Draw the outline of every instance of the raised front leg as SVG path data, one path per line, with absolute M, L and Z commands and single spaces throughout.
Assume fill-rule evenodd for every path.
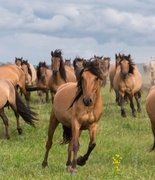
M 57 127 L 59 122 L 57 120 L 54 114 L 52 113 L 50 117 L 50 119 L 48 131 L 48 139 L 46 143 L 46 150 L 43 162 L 42 163 L 42 167 L 46 167 L 48 164 L 47 160 L 48 158 L 49 151 L 52 145 L 53 136 L 56 128 Z
M 94 124 L 90 126 L 89 131 L 90 140 L 88 148 L 86 154 L 85 154 L 82 156 L 78 157 L 77 162 L 77 164 L 81 166 L 85 165 L 87 160 L 88 160 L 89 156 L 94 148 L 95 148 L 96 144 L 96 137 L 97 125 L 95 122 Z

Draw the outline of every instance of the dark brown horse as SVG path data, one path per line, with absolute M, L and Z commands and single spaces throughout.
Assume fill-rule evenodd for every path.
M 10 80 L 4 79 L 0 79 L 0 100 L 1 98 L 0 105 L 0 115 L 2 119 L 5 126 L 5 136 L 8 140 L 10 138 L 9 134 L 8 125 L 9 127 L 8 119 L 4 111 L 4 107 L 9 106 L 11 107 L 15 114 L 17 123 L 17 129 L 19 134 L 23 133 L 22 132 L 22 130 L 20 126 L 19 119 L 19 115 L 22 117 L 25 122 L 33 126 L 34 126 L 34 120 L 36 120 L 35 113 L 30 110 L 22 101 L 17 92 L 16 89 Z
M 52 111 L 50 118 L 50 122 L 48 132 L 48 139 L 46 145 L 46 151 L 44 159 L 42 163 L 43 167 L 47 166 L 47 162 L 49 151 L 52 145 L 53 137 L 55 130 L 59 123 L 61 123 L 65 126 L 71 129 L 72 134 L 71 136 L 71 140 L 68 146 L 68 157 L 66 165 L 68 171 L 72 173 L 76 171 L 76 165 L 84 165 L 88 159 L 90 154 L 96 145 L 96 135 L 98 123 L 102 113 L 102 99 L 100 90 L 101 90 L 102 73 L 99 66 L 99 61 L 95 60 L 95 61 L 84 62 L 84 68 L 81 72 L 80 76 L 78 83 L 72 82 L 67 83 L 60 86 L 57 91 L 55 95 L 54 100 Z M 88 130 L 89 132 L 90 140 L 87 151 L 84 155 L 77 158 L 77 154 L 79 149 L 79 138 L 82 130 Z
M 52 74 L 52 70 L 47 66 L 45 61 L 43 62 L 39 62 L 38 66 L 37 67 L 37 86 L 40 87 L 44 87 L 45 89 L 46 90 L 38 91 L 38 95 L 39 95 L 42 102 L 44 102 L 43 97 L 42 99 L 43 95 L 42 93 L 45 93 L 46 95 L 46 102 L 50 101 L 49 100 L 49 82 Z
M 118 68 L 114 77 L 113 86 L 118 98 L 118 102 L 121 107 L 121 115 L 124 117 L 126 117 L 126 115 L 124 107 L 126 98 L 128 98 L 130 102 L 130 106 L 132 110 L 132 114 L 135 118 L 136 115 L 135 113 L 136 111 L 133 101 L 133 97 L 135 97 L 137 104 L 137 110 L 140 111 L 141 111 L 140 102 L 139 102 L 141 95 L 140 90 L 141 92 L 142 84 L 142 77 L 138 69 L 138 68 L 133 62 L 131 58 L 130 54 L 127 56 L 124 55 L 120 56 L 119 68 Z

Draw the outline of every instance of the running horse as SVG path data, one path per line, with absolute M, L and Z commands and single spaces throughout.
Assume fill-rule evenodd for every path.
M 19 115 L 22 117 L 25 122 L 35 127 L 34 120 L 37 120 L 35 116 L 37 115 L 32 111 L 28 108 L 30 107 L 25 106 L 17 92 L 17 90 L 16 88 L 10 80 L 6 79 L 1 79 L 0 77 L 0 94 L 1 98 L 0 105 L 0 116 L 2 119 L 5 126 L 5 136 L 8 140 L 10 137 L 8 127 L 9 126 L 8 119 L 4 111 L 4 108 L 9 105 L 14 112 L 16 117 L 17 125 L 18 134 L 22 134 L 22 129 L 20 126 L 19 119 Z
M 15 64 L 2 64 L 4 65 L 0 65 L 0 78 L 9 79 L 12 83 L 14 86 L 15 87 L 19 87 L 21 91 L 25 96 L 26 97 L 27 97 L 27 93 L 25 85 L 25 74 L 22 69 Z
M 130 54 L 127 56 L 124 55 L 120 56 L 119 67 L 117 70 L 117 71 L 114 78 L 113 85 L 114 89 L 117 94 L 118 98 L 118 103 L 121 107 L 121 115 L 126 118 L 126 114 L 124 106 L 125 104 L 125 100 L 129 99 L 130 103 L 130 105 L 132 112 L 132 114 L 135 118 L 136 114 L 136 110 L 134 106 L 133 97 L 135 97 L 137 105 L 137 111 L 140 112 L 141 110 L 140 100 L 141 96 L 142 81 L 142 77 L 138 69 L 137 65 L 134 64 L 131 58 L 131 56 Z
M 37 67 L 37 85 L 38 87 L 42 87 L 46 89 L 45 90 L 39 91 L 38 90 L 38 95 L 39 95 L 42 102 L 44 102 L 43 98 L 42 100 L 42 96 L 43 94 L 41 93 L 45 93 L 46 95 L 46 102 L 50 101 L 49 100 L 49 94 L 48 96 L 49 92 L 48 94 L 49 88 L 49 82 L 52 74 L 52 70 L 47 66 L 45 61 L 43 62 L 39 62 L 38 66 Z
M 151 151 L 155 150 L 155 108 L 154 110 L 155 104 L 155 86 L 152 86 L 151 89 L 150 89 L 146 99 L 146 103 L 145 104 L 147 113 L 150 120 L 152 131 L 154 140 L 153 145 L 151 149 Z
M 53 97 L 57 90 L 59 86 L 65 83 L 70 82 L 76 82 L 76 77 L 74 71 L 74 69 L 64 64 L 64 60 L 63 59 L 61 50 L 57 49 L 53 52 L 52 50 L 51 53 L 51 65 L 52 63 L 51 67 L 52 71 L 53 72 L 49 82 L 49 87 L 52 97 Z
M 71 130 L 71 138 L 68 147 L 68 156 L 66 164 L 68 171 L 72 173 L 76 171 L 76 166 L 78 165 L 83 166 L 86 162 L 88 160 L 89 156 L 96 145 L 96 136 L 98 123 L 100 119 L 102 112 L 102 102 L 101 89 L 102 73 L 100 69 L 98 59 L 93 61 L 84 61 L 84 68 L 81 72 L 80 77 L 77 82 L 69 82 L 60 86 L 57 91 L 55 95 L 53 105 L 48 131 L 48 139 L 46 145 L 46 150 L 42 166 L 46 167 L 48 163 L 47 162 L 49 151 L 52 145 L 53 137 L 55 131 L 59 123 L 63 124 L 65 126 Z M 83 156 L 77 157 L 77 155 L 79 148 L 79 140 L 82 130 L 88 130 L 89 132 L 90 140 L 87 151 Z

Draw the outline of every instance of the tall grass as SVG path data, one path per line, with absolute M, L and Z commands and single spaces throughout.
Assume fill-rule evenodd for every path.
M 44 179 L 49 180 L 66 180 L 70 179 L 83 180 L 104 180 L 118 179 L 127 180 L 139 179 L 142 180 L 151 180 L 155 178 L 155 152 L 148 152 L 153 143 L 153 138 L 151 130 L 150 123 L 145 110 L 145 101 L 147 92 L 143 92 L 142 97 L 142 112 L 135 118 L 133 118 L 128 103 L 126 106 L 127 118 L 122 118 L 120 114 L 120 108 L 115 103 L 115 99 L 114 92 L 109 93 L 109 87 L 108 85 L 102 90 L 103 100 L 103 113 L 99 123 L 97 135 L 97 144 L 88 161 L 85 166 L 76 168 L 78 169 L 78 173 L 74 176 L 66 172 L 65 165 L 67 157 L 67 145 L 60 145 L 60 141 L 62 138 L 62 128 L 60 124 L 55 133 L 53 146 L 49 154 L 49 166 L 43 170 L 41 166 L 45 150 L 45 144 L 47 137 L 47 131 L 50 113 L 51 111 L 51 103 L 45 104 L 40 104 L 37 98 L 38 98 L 35 92 L 32 94 L 31 105 L 38 114 L 39 121 L 35 128 L 28 126 L 21 118 L 21 123 L 23 130 L 22 136 L 17 134 L 15 117 L 10 109 L 6 109 L 6 112 L 9 119 L 10 126 L 9 127 L 11 140 L 4 140 L 4 130 L 3 123 L 0 123 L 0 163 L 1 161 L 0 170 L 0 179 L 11 180 L 29 180 L 33 179 L 42 180 Z M 89 142 L 88 132 L 84 130 L 80 139 L 80 146 L 79 155 L 85 153 Z M 119 171 L 116 170 L 113 157 L 117 157 L 118 154 L 121 159 L 119 162 Z

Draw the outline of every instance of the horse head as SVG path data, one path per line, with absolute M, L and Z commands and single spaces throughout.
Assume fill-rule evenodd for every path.
M 121 73 L 124 78 L 126 78 L 129 73 L 133 74 L 134 67 L 134 63 L 132 61 L 130 53 L 128 56 L 124 55 L 123 54 L 120 58 L 120 62 L 119 62 Z

